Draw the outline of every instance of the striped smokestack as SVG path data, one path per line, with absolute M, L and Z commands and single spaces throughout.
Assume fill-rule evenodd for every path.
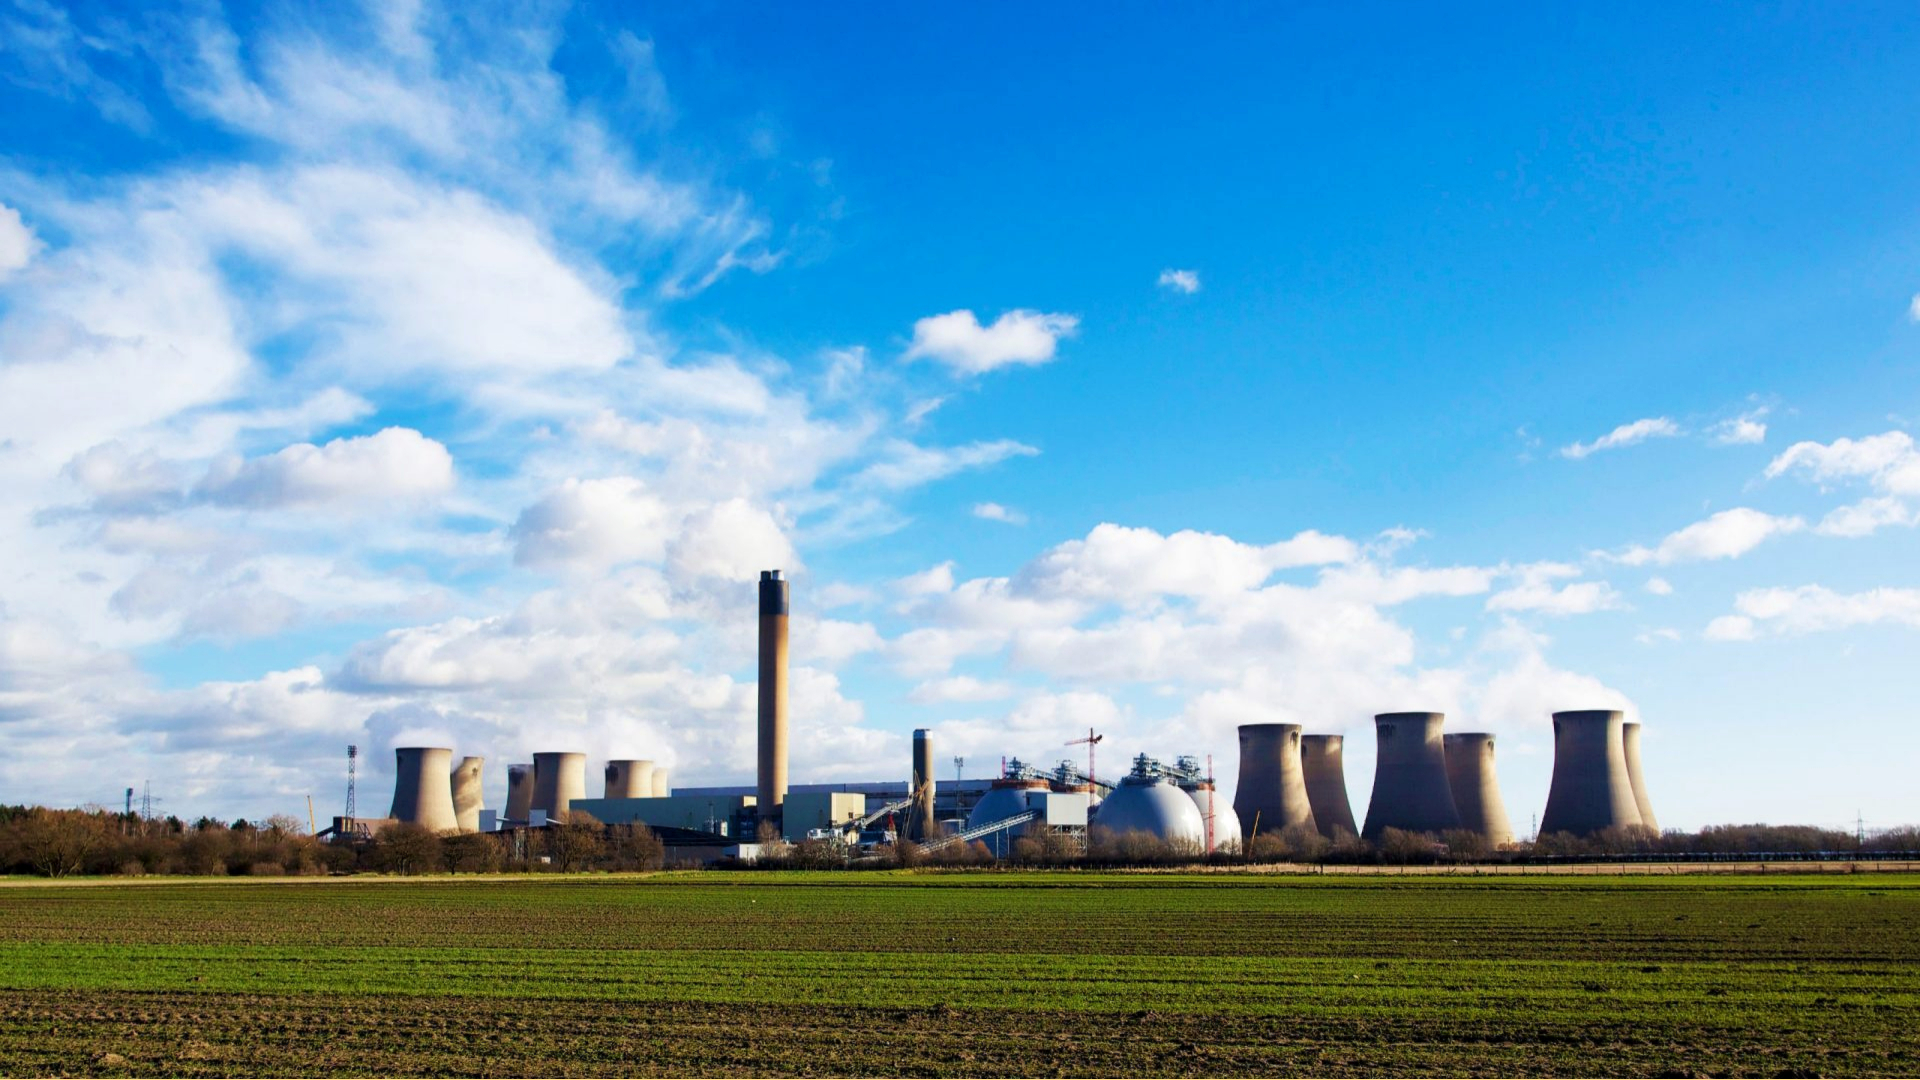
M 758 781 L 758 809 L 761 820 L 779 820 L 788 786 L 788 694 L 787 689 L 789 590 L 780 570 L 762 571 L 759 584 Z

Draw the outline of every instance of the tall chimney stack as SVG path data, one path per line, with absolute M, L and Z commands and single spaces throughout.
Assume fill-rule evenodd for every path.
M 788 786 L 788 694 L 787 687 L 789 592 L 780 570 L 762 571 L 759 584 L 758 758 L 758 809 L 761 820 L 779 820 Z
M 910 818 L 909 839 L 920 841 L 926 840 L 933 830 L 935 797 L 935 774 L 931 734 L 928 729 L 916 729 L 913 733 L 911 783 L 910 795 L 914 801 Z

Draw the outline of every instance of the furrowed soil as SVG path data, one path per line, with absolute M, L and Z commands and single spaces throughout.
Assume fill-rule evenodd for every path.
M 1582 879 L 1538 877 L 1319 877 L 1048 874 L 702 874 L 625 877 L 133 883 L 82 888 L 36 885 L 0 888 L 0 1075 L 1216 1075 L 1920 1075 L 1920 876 L 1900 874 Z

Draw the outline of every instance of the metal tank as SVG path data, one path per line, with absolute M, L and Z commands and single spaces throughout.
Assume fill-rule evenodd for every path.
M 1444 714 L 1433 712 L 1402 712 L 1375 715 L 1378 744 L 1375 778 L 1362 837 L 1376 841 L 1388 827 L 1414 832 L 1435 833 L 1459 827 L 1460 821 L 1449 785 L 1442 732 Z
M 1275 833 L 1294 825 L 1315 826 L 1314 812 L 1306 788 L 1301 764 L 1301 725 L 1281 723 L 1246 724 L 1239 727 L 1240 760 L 1237 787 L 1233 807 L 1241 826 L 1251 838 L 1261 833 Z
M 1583 836 L 1609 828 L 1640 825 L 1641 820 L 1628 770 L 1624 746 L 1623 713 L 1612 709 L 1554 712 L 1555 755 L 1550 792 L 1539 826 L 1541 835 L 1562 832 Z
M 1089 824 L 1117 834 L 1146 832 L 1164 841 L 1204 851 L 1206 840 L 1206 824 L 1195 801 L 1170 779 L 1159 774 L 1157 763 L 1142 755 L 1137 757 L 1132 772 L 1121 780 L 1092 816 Z
M 550 821 L 565 821 L 572 800 L 586 798 L 586 759 L 583 753 L 561 752 L 548 752 L 534 754 L 534 787 L 531 810 L 545 810 Z
M 967 819 L 966 828 L 970 830 L 1024 813 L 1028 810 L 1027 791 L 1050 791 L 1050 784 L 1044 779 L 1021 777 L 1008 777 L 994 781 L 987 792 L 974 804 Z
M 788 642 L 789 590 L 780 570 L 762 571 L 759 584 L 758 743 L 758 787 L 757 806 L 761 820 L 778 820 L 788 785 Z
M 1626 770 L 1634 795 L 1642 826 L 1655 832 L 1659 832 L 1659 825 L 1651 807 L 1641 766 L 1639 749 L 1641 726 L 1638 722 L 1627 722 L 1622 725 L 1622 739 Z
M 934 829 L 935 811 L 935 775 L 933 745 L 930 730 L 917 728 L 913 733 L 910 795 L 914 801 L 908 824 L 908 838 L 917 841 L 925 840 Z
M 530 763 L 515 763 L 508 766 L 508 794 L 504 820 L 523 824 L 528 820 L 534 791 L 534 765 Z
M 671 792 L 670 781 L 672 770 L 666 767 L 656 766 L 652 769 L 651 791 L 652 797 L 661 798 L 670 796 Z
M 451 748 L 405 747 L 396 749 L 396 774 L 394 798 L 388 817 L 400 822 L 416 824 L 434 832 L 457 830 L 458 823 L 454 808 L 450 772 Z
M 644 759 L 618 759 L 609 761 L 604 772 L 604 797 L 609 799 L 642 798 L 653 796 L 653 761 Z
M 457 826 L 464 833 L 478 832 L 480 828 L 480 815 L 484 802 L 482 779 L 484 757 L 466 756 L 453 770 L 450 777 L 451 793 Z
M 1319 832 L 1329 839 L 1337 839 L 1343 833 L 1348 836 L 1358 836 L 1359 828 L 1351 811 L 1343 764 L 1343 735 L 1308 734 L 1301 737 L 1301 760 L 1303 777 L 1315 823 Z
M 1486 733 L 1444 734 L 1444 748 L 1449 784 L 1461 827 L 1481 834 L 1495 847 L 1512 843 L 1515 839 L 1497 780 L 1493 736 Z

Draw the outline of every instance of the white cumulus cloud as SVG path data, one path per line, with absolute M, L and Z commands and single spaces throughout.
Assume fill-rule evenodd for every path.
M 1920 495 L 1920 455 L 1911 436 L 1902 431 L 1891 431 L 1859 439 L 1841 438 L 1825 444 L 1809 441 L 1795 443 L 1780 454 L 1766 467 L 1765 476 L 1772 479 L 1790 472 L 1801 473 L 1819 483 L 1864 479 L 1885 492 L 1895 495 Z
M 1815 584 L 1793 588 L 1774 587 L 1744 591 L 1735 598 L 1736 614 L 1718 617 L 1707 626 L 1707 637 L 1716 640 L 1747 640 L 1763 631 L 1779 634 L 1801 634 L 1839 630 L 1862 625 L 1893 624 L 1920 628 L 1920 588 L 1877 588 L 1845 595 Z
M 1016 525 L 1024 525 L 1028 519 L 1024 513 L 994 502 L 982 502 L 974 505 L 971 512 L 974 517 L 982 519 Z
M 1020 309 L 1008 311 L 985 327 L 971 310 L 961 310 L 921 319 L 915 323 L 912 341 L 905 355 L 906 360 L 925 358 L 941 362 L 956 374 L 975 375 L 1010 365 L 1038 365 L 1054 360 L 1059 340 L 1076 334 L 1079 323 L 1077 316 Z
M 1558 450 L 1562 457 L 1578 460 L 1600 451 L 1630 446 L 1655 438 L 1675 437 L 1683 433 L 1678 424 L 1668 417 L 1643 418 L 1620 426 L 1590 442 L 1575 442 Z
M 1739 445 L 1758 444 L 1764 442 L 1768 430 L 1764 418 L 1769 410 L 1764 407 L 1719 422 L 1711 427 L 1708 432 L 1710 438 L 1716 445 Z
M 1777 516 L 1745 507 L 1722 511 L 1670 534 L 1654 547 L 1634 546 L 1610 557 L 1615 561 L 1632 566 L 1655 565 L 1736 558 L 1752 550 L 1771 537 L 1798 532 L 1806 528 L 1805 520 L 1796 516 Z
M 0 281 L 26 267 L 34 256 L 38 243 L 31 230 L 23 221 L 18 210 L 0 203 Z
M 379 505 L 389 500 L 426 498 L 450 490 L 455 482 L 453 459 L 444 445 L 409 428 L 390 427 L 371 435 L 337 439 L 319 446 L 309 443 L 295 444 L 268 456 L 243 461 L 230 459 L 217 465 L 198 487 L 198 494 L 218 503 L 256 508 L 297 507 L 352 504 Z
M 1157 280 L 1157 285 L 1162 288 L 1188 295 L 1196 294 L 1201 288 L 1201 280 L 1196 270 L 1167 268 L 1161 271 Z

